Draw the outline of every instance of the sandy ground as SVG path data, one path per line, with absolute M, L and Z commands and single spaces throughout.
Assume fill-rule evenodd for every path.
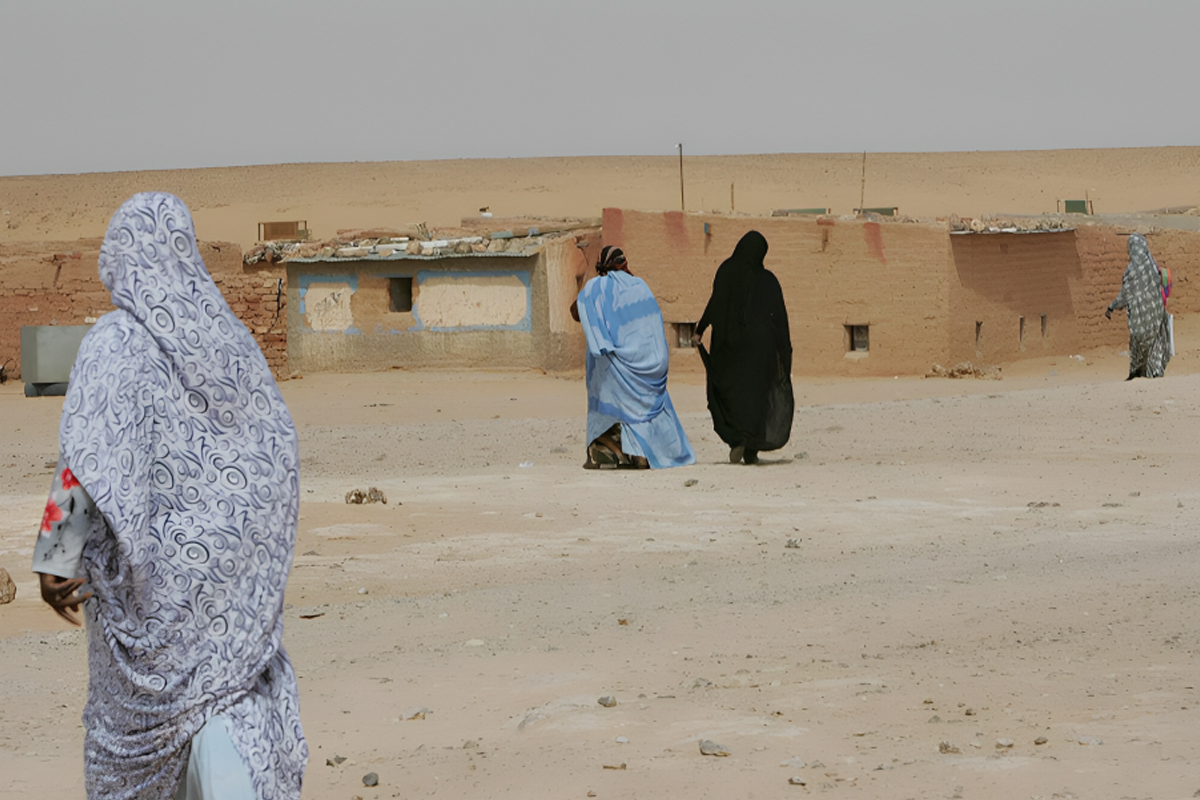
M 694 467 L 647 473 L 582 471 L 584 390 L 580 377 L 476 372 L 431 372 L 309 376 L 282 385 L 301 432 L 303 505 L 297 556 L 289 587 L 285 639 L 300 677 L 303 719 L 311 750 L 305 798 L 757 798 L 817 795 L 876 798 L 1183 798 L 1200 789 L 1200 680 L 1195 673 L 1197 591 L 1195 579 L 1200 362 L 1186 346 L 1165 380 L 1124 383 L 1125 361 L 1114 352 L 1030 361 L 1007 368 L 1003 381 L 921 379 L 801 381 L 792 443 L 756 467 L 732 466 L 709 424 L 699 373 L 676 369 L 670 390 L 700 459 Z M 54 457 L 61 399 L 26 400 L 11 383 L 0 389 L 0 561 L 18 580 L 19 598 L 0 613 L 0 798 L 82 797 L 80 714 L 86 691 L 84 640 L 40 605 L 28 564 Z M 372 484 L 387 492 L 388 505 L 347 506 L 342 494 Z M 728 747 L 729 758 L 701 756 L 702 737 Z M 373 770 L 380 786 L 365 789 L 361 777 Z
M 598 216 L 606 205 L 655 211 L 679 209 L 678 161 L 672 156 L 468 160 L 292 165 L 103 174 L 0 177 L 0 242 L 70 239 L 102 235 L 115 208 L 137 190 L 173 191 L 188 203 L 204 238 L 253 245 L 258 221 L 306 220 L 315 237 L 328 238 L 341 229 L 424 221 L 435 226 L 452 226 L 486 206 L 496 215 Z M 898 206 L 903 214 L 934 219 L 954 213 L 967 218 L 993 213 L 1055 213 L 1058 200 L 1091 198 L 1097 213 L 1133 212 L 1199 204 L 1200 147 L 951 153 L 887 153 L 866 155 L 866 207 Z M 863 172 L 862 153 L 685 157 L 685 191 L 688 210 L 765 214 L 776 208 L 827 207 L 842 215 L 859 206 Z

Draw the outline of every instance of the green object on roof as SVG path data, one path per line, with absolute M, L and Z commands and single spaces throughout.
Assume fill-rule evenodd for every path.
M 1064 208 L 1066 213 L 1089 214 L 1088 204 L 1088 200 L 1064 200 Z
M 898 212 L 898 207 L 876 207 L 874 208 L 855 209 L 855 213 L 868 214 L 876 214 L 882 216 L 896 216 Z

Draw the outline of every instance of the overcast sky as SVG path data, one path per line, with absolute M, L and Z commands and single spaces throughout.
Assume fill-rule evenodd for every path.
M 639 154 L 670 155 L 681 140 L 687 154 L 1038 149 L 1200 144 L 1200 106 L 1195 88 L 1200 9 L 1197 1 L 1019 0 L 1010 3 L 963 0 L 759 0 L 668 2 L 649 0 L 545 0 L 402 2 L 395 0 L 190 0 L 5 0 L 0 23 L 0 174 L 11 175 L 298 162 Z

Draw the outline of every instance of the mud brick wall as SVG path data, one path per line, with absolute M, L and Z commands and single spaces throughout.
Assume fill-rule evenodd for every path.
M 1200 312 L 1200 232 L 1177 230 L 1159 230 L 1146 235 L 1152 255 L 1160 266 L 1170 267 L 1173 281 L 1172 295 L 1168 300 L 1168 310 L 1173 314 L 1179 315 Z M 1114 297 L 1119 286 L 1119 276 L 1112 292 Z M 1127 254 L 1122 250 L 1122 270 Z M 1124 236 L 1120 245 L 1124 246 Z
M 97 265 L 102 238 L 67 241 L 0 243 L 0 364 L 8 363 L 8 376 L 20 378 L 20 328 L 26 325 L 89 325 L 112 309 L 109 293 L 98 280 Z M 200 255 L 231 308 L 256 338 L 276 376 L 288 375 L 286 331 L 287 274 L 281 266 L 263 265 L 263 269 L 243 268 L 241 246 L 226 242 L 199 242 Z
M 1082 226 L 1075 231 L 1076 246 L 1081 266 L 1081 278 L 1077 293 L 1076 312 L 1080 337 L 1092 348 L 1105 346 L 1121 349 L 1128 345 L 1128 328 L 1123 313 L 1114 315 L 1111 320 L 1104 318 L 1104 311 L 1120 290 L 1123 274 L 1128 261 L 1127 238 L 1114 229 L 1106 226 Z
M 659 302 L 666 324 L 697 321 L 705 308 L 716 270 L 746 232 L 756 228 L 770 243 L 765 265 L 777 276 L 783 289 L 793 343 L 793 372 L 804 375 L 871 375 L 924 374 L 935 363 L 945 363 L 949 337 L 949 293 L 954 278 L 947 228 L 943 225 L 907 224 L 826 218 L 770 218 L 674 212 L 642 212 L 609 208 L 604 211 L 603 243 L 624 248 L 632 273 L 646 280 Z M 869 353 L 848 353 L 847 325 L 869 325 Z

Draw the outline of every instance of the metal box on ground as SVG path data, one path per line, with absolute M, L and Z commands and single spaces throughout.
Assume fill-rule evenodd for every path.
M 59 394 L 64 394 L 78 350 L 83 339 L 92 325 L 76 326 L 22 326 L 21 331 L 21 375 L 25 385 L 25 393 L 27 397 Z

